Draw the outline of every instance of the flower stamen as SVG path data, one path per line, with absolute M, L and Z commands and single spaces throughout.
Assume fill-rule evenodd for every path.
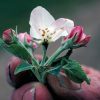
M 41 35 L 43 38 L 42 37 L 42 42 L 48 42 L 52 41 L 53 35 L 54 35 L 58 32 L 60 32 L 64 30 L 64 27 L 63 27 L 58 30 L 49 30 L 48 28 L 40 29 L 39 27 L 39 30 L 41 34 Z
M 42 36 L 45 36 L 46 33 L 45 30 L 42 30 Z

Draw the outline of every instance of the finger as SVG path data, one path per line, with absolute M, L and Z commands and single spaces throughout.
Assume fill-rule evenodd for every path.
M 80 89 L 80 85 L 76 84 L 68 79 L 69 78 L 64 75 L 66 74 L 62 74 L 62 78 L 64 81 L 64 85 L 61 84 L 59 79 L 55 76 L 51 75 L 47 75 L 49 76 L 47 77 L 48 83 L 47 84 L 50 90 L 50 91 L 55 99 L 55 100 L 59 100 L 57 99 L 62 100 L 77 100 L 78 97 L 75 96 L 73 92 L 76 91 L 80 90 L 79 87 Z
M 69 80 L 66 76 L 62 74 L 63 80 L 64 78 L 64 82 L 66 86 L 67 87 L 63 87 L 61 86 L 58 78 L 51 75 L 49 75 L 47 79 L 48 81 L 49 86 L 54 95 L 56 95 L 56 99 L 57 97 L 63 100 L 66 100 L 66 98 L 69 100 L 100 100 L 100 83 L 99 85 L 100 81 L 100 72 L 90 68 L 84 67 L 83 68 L 85 72 L 86 72 L 87 76 L 91 78 L 91 84 L 89 85 L 86 84 L 86 82 L 83 82 L 81 86 L 81 89 L 79 89 L 79 85 Z
M 80 94 L 86 98 L 86 100 L 92 99 L 91 100 L 100 100 L 100 71 L 98 71 L 94 69 L 89 67 L 87 67 L 87 66 L 85 67 L 85 66 L 83 66 L 83 69 L 87 74 L 89 78 L 91 79 L 91 82 L 90 85 L 87 85 L 85 82 L 82 84 L 82 90 L 84 91 L 84 95 Z M 85 96 L 84 95 L 85 95 Z
M 17 66 L 18 66 L 22 63 L 21 59 L 20 59 L 17 57 L 13 56 L 12 58 L 11 56 L 10 63 L 9 61 L 7 68 L 6 66 L 6 71 L 7 81 L 10 85 L 16 88 L 18 88 L 25 84 L 29 82 L 36 81 L 37 81 L 37 80 L 33 73 L 30 71 L 29 70 L 27 71 L 22 72 L 16 75 L 14 75 L 14 72 Z
M 53 100 L 51 96 L 51 95 L 48 90 L 43 84 L 37 83 L 31 83 L 27 84 L 18 89 L 14 91 L 12 95 L 11 100 Z
M 7 81 L 11 86 L 15 86 L 16 85 L 15 82 L 15 77 L 14 72 L 17 66 L 20 65 L 21 61 L 18 57 L 12 56 L 14 57 L 11 57 L 6 68 L 6 75 Z

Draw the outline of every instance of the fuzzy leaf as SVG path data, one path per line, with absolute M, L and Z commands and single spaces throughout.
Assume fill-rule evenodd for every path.
M 21 64 L 17 67 L 16 68 L 14 74 L 16 75 L 24 71 L 31 70 L 33 69 L 33 66 L 27 63 L 23 63 Z
M 17 56 L 25 60 L 29 60 L 31 57 L 27 50 L 23 47 L 17 44 L 13 44 L 5 48 L 7 49 L 7 50 L 16 56 Z
M 14 43 L 9 45 L 5 43 L 1 38 L 0 40 L 0 46 L 2 47 L 9 52 L 22 59 L 29 61 L 31 59 L 31 55 L 30 54 L 27 50 L 21 43 L 17 42 Z
M 17 43 L 8 45 L 7 44 L 2 42 L 2 47 L 9 52 L 22 59 L 29 61 L 31 59 L 31 55 L 30 54 L 25 48 L 25 47 L 20 44 Z
M 73 81 L 77 83 L 83 83 L 81 82 L 86 81 L 88 85 L 89 83 L 90 85 L 90 80 L 82 69 L 79 63 L 73 60 L 67 60 L 66 64 L 67 62 L 67 64 L 63 66 L 63 68 L 68 77 Z
M 1 38 L 0 40 L 0 47 L 2 47 L 9 52 L 18 57 L 22 59 L 32 63 L 36 66 L 38 66 L 38 62 L 36 60 L 33 56 L 24 45 L 20 42 L 16 40 L 14 40 L 16 41 L 11 44 L 6 44 Z

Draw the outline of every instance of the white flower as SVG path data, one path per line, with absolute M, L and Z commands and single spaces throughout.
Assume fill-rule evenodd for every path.
M 47 42 L 47 43 L 56 41 L 58 39 L 63 36 L 66 36 L 70 33 L 74 26 L 74 22 L 72 20 L 63 18 L 60 18 L 56 20 L 54 18 L 46 9 L 40 6 L 39 6 L 34 9 L 33 10 L 31 13 L 30 19 L 29 23 L 31 27 L 30 28 L 30 35 L 37 40 L 38 43 Z

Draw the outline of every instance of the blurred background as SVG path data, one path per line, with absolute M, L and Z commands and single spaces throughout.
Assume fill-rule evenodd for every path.
M 63 17 L 71 19 L 75 22 L 75 25 L 80 25 L 84 27 L 85 31 L 85 33 L 89 34 L 93 37 L 92 38 L 87 48 L 83 48 L 75 50 L 72 56 L 72 58 L 76 59 L 77 60 L 82 64 L 87 65 L 93 67 L 98 70 L 100 69 L 100 65 L 99 67 L 100 61 L 100 38 L 100 1 L 98 0 L 0 0 L 0 36 L 1 36 L 3 31 L 8 28 L 13 28 L 14 30 L 17 24 L 18 28 L 18 32 L 28 32 L 29 34 L 29 23 L 30 14 L 33 8 L 40 5 L 46 8 L 55 18 L 55 19 Z M 6 66 L 9 59 L 12 55 L 6 52 L 1 48 L 0 49 L 0 100 L 8 100 L 11 92 L 12 92 L 13 88 L 9 86 L 6 82 L 5 71 Z M 54 51 L 60 44 L 60 40 L 59 40 L 55 43 L 51 44 L 48 51 L 48 55 L 49 55 L 54 52 Z M 39 50 L 36 52 L 39 53 L 41 49 L 39 46 Z

